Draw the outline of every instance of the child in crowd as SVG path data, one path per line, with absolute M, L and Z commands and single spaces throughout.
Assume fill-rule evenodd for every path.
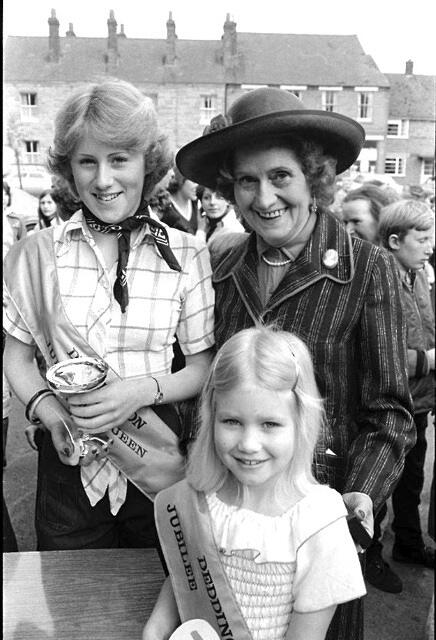
M 382 245 L 391 252 L 396 260 L 402 285 L 403 304 L 407 325 L 409 385 L 414 405 L 414 418 L 417 434 L 416 444 L 406 456 L 404 470 L 399 482 L 392 495 L 394 543 L 392 554 L 394 561 L 412 563 L 434 568 L 434 548 L 425 546 L 422 535 L 419 512 L 420 497 L 424 481 L 424 465 L 427 446 L 425 431 L 427 427 L 429 411 L 434 410 L 434 380 L 435 358 L 434 314 L 425 267 L 434 250 L 434 213 L 425 202 L 410 199 L 398 201 L 381 210 L 379 233 Z
M 203 390 L 200 430 L 189 455 L 186 479 L 159 493 L 154 504 L 157 526 L 171 577 L 166 580 L 152 614 L 144 629 L 143 640 L 167 638 L 179 623 L 194 618 L 206 619 L 222 637 L 231 637 L 239 640 L 324 639 L 337 604 L 364 596 L 365 589 L 357 552 L 347 527 L 347 512 L 339 492 L 317 483 L 312 473 L 312 462 L 323 419 L 323 405 L 316 385 L 311 357 L 304 343 L 293 334 L 266 328 L 250 328 L 233 335 L 218 351 Z

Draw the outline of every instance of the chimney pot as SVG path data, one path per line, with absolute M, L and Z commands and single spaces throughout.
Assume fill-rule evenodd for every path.
M 230 15 L 229 12 L 226 16 L 226 20 L 223 26 L 222 47 L 222 56 L 224 68 L 230 69 L 235 66 L 237 55 L 237 41 L 236 22 L 230 19 Z
M 164 58 L 165 65 L 174 65 L 176 61 L 176 42 L 177 38 L 176 31 L 176 26 L 172 16 L 172 11 L 169 12 L 169 17 L 166 24 L 167 29 L 166 50 L 166 54 Z
M 57 19 L 55 9 L 51 9 L 51 15 L 48 20 L 49 28 L 49 60 L 54 62 L 58 62 L 60 57 L 60 49 L 59 26 L 59 20 Z
M 65 35 L 68 37 L 75 37 L 75 35 L 73 27 L 73 23 L 70 22 L 69 24 L 69 28 Z
M 413 65 L 414 65 L 413 61 L 409 59 L 406 62 L 405 74 L 408 75 L 413 75 Z
M 108 32 L 108 50 L 112 51 L 117 55 L 117 23 L 114 16 L 114 11 L 110 10 L 109 20 L 107 20 Z

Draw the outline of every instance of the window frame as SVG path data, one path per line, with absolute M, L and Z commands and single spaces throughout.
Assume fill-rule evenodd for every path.
M 384 173 L 388 175 L 400 177 L 405 177 L 406 173 L 406 159 L 405 155 L 401 154 L 391 154 L 385 156 L 384 165 Z M 389 162 L 394 163 L 394 171 L 388 170 L 387 163 Z
M 280 85 L 280 89 L 287 91 L 292 94 L 296 96 L 300 101 L 303 101 L 303 97 L 305 92 L 307 89 L 307 85 Z
M 435 158 L 422 158 L 421 169 L 421 182 L 424 182 L 435 175 Z M 430 174 L 426 172 L 425 169 L 427 163 L 429 163 L 431 170 Z
M 409 136 L 409 120 L 403 119 L 388 119 L 387 124 L 387 130 L 386 137 L 392 139 L 407 139 Z M 389 133 L 389 126 L 398 126 L 397 133 Z
M 209 125 L 212 118 L 217 115 L 217 94 L 201 94 L 200 97 L 201 102 L 200 105 L 200 110 L 199 125 Z M 205 105 L 207 100 L 210 100 L 211 102 L 210 106 Z
M 21 121 L 26 122 L 33 121 L 37 119 L 38 111 L 38 102 L 37 95 L 38 95 L 36 91 L 20 91 L 20 115 Z M 32 105 L 32 98 L 34 98 L 34 101 Z M 30 98 L 30 104 L 29 101 L 29 96 Z
M 358 113 L 357 120 L 361 122 L 373 122 L 373 92 L 369 91 L 357 91 L 358 109 Z M 362 98 L 367 98 L 367 104 L 365 105 L 362 104 Z M 364 109 L 368 110 L 367 111 L 366 115 L 362 115 Z
M 31 165 L 40 164 L 41 159 L 40 140 L 24 140 L 23 142 L 25 146 L 25 155 L 27 164 Z M 35 147 L 30 149 L 29 147 Z

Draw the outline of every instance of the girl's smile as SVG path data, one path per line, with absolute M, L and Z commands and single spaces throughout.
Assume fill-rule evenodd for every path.
M 81 140 L 77 146 L 71 158 L 71 164 L 74 181 L 80 198 L 95 216 L 107 223 L 115 223 L 120 222 L 134 214 L 141 202 L 144 179 L 145 163 L 143 153 L 139 151 L 113 148 L 96 140 L 90 136 Z
M 230 391 L 216 394 L 216 408 L 214 428 L 215 445 L 218 456 L 240 484 L 250 487 L 250 495 L 258 497 L 273 490 L 278 479 L 286 473 L 293 458 L 295 442 L 295 422 L 294 417 L 297 410 L 293 393 L 288 391 L 272 391 L 256 385 L 239 385 Z

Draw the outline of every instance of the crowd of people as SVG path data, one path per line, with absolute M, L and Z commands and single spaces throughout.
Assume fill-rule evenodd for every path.
M 382 183 L 340 184 L 340 177 L 354 165 L 366 137 L 361 125 L 346 116 L 307 109 L 293 93 L 271 87 L 253 90 L 236 99 L 225 116 L 216 116 L 202 134 L 173 155 L 150 100 L 128 82 L 106 81 L 73 93 L 58 112 L 48 164 L 55 178 L 53 189 L 40 195 L 37 226 L 20 231 L 4 181 L 3 217 L 10 231 L 4 254 L 4 374 L 13 393 L 24 404 L 29 445 L 38 451 L 36 530 L 38 550 L 131 547 L 156 547 L 167 576 L 150 619 L 144 622 L 143 640 L 164 640 L 184 621 L 200 616 L 218 631 L 218 622 L 196 563 L 191 563 L 198 588 L 188 588 L 185 561 L 178 552 L 167 505 L 173 504 L 190 554 L 204 557 L 234 637 L 273 640 L 363 640 L 364 579 L 383 591 L 400 592 L 402 583 L 382 556 L 381 527 L 392 497 L 395 560 L 434 567 L 434 549 L 425 546 L 419 514 L 429 414 L 434 412 L 434 306 L 431 299 L 434 214 L 430 203 L 410 193 L 401 195 Z M 58 394 L 46 381 L 47 368 L 76 358 L 100 358 L 109 367 L 105 385 L 82 393 Z M 347 525 L 350 515 L 373 539 L 366 553 Z M 5 460 L 8 390 L 3 399 L 3 455 Z M 84 439 L 95 443 L 84 456 L 77 453 Z

